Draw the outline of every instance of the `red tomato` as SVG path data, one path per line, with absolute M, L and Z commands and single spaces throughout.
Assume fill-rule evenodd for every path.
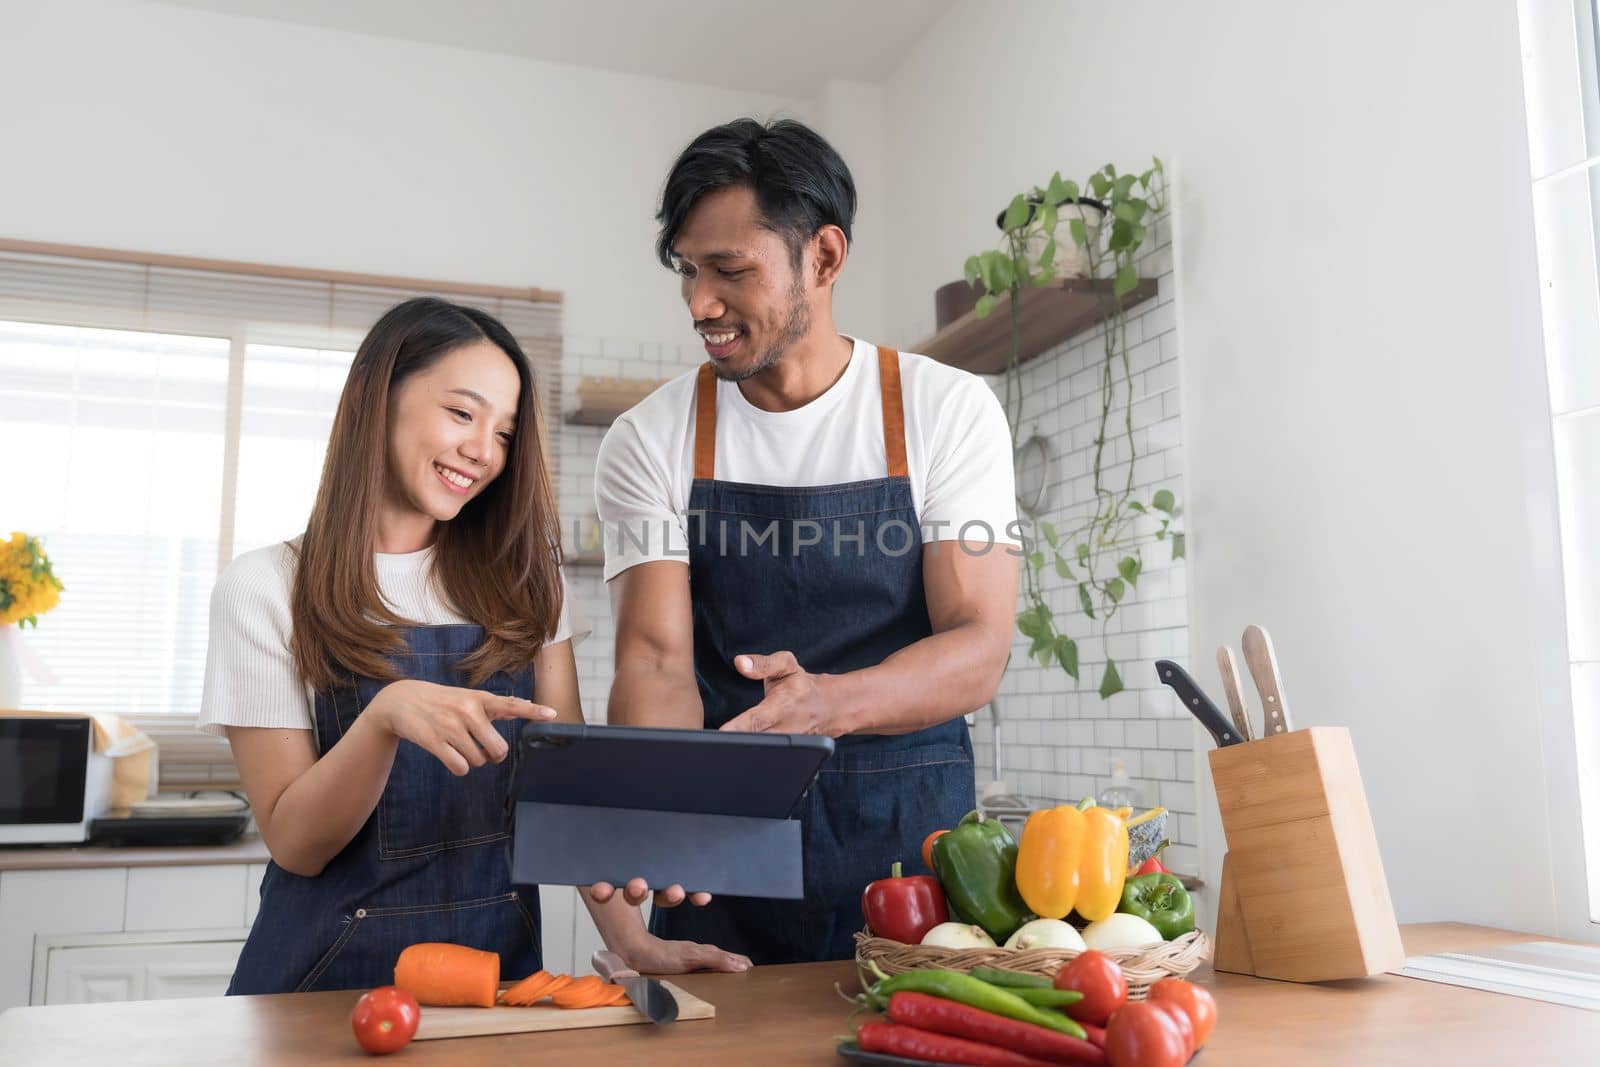
M 1128 1004 L 1116 1012 L 1107 1025 L 1105 1050 L 1111 1067 L 1183 1067 L 1189 1057 L 1186 1042 L 1171 1013 L 1159 1004 L 1147 1001 Z
M 1185 1061 L 1192 1057 L 1198 1046 L 1196 1034 L 1192 1021 L 1182 1006 L 1169 1000 L 1149 1001 L 1168 1014 L 1183 1036 L 1185 1048 Z
M 1171 873 L 1169 869 L 1165 867 L 1158 856 L 1152 856 L 1143 863 L 1138 869 L 1136 874 L 1140 875 L 1154 873 Z
M 1188 1016 L 1194 1031 L 1196 1048 L 1203 1047 L 1211 1034 L 1217 1019 L 1217 1011 L 1214 999 L 1209 990 L 1182 979 L 1168 978 L 1157 982 L 1150 988 L 1149 999 L 1157 1002 L 1178 1004 Z
M 362 995 L 356 1004 L 351 1016 L 351 1024 L 358 1043 L 367 1053 L 388 1054 L 399 1050 L 409 1043 L 416 1031 L 420 1017 L 419 1004 L 410 993 L 398 987 L 390 985 L 374 989 Z
M 1081 953 L 1058 971 L 1054 980 L 1055 989 L 1074 990 L 1083 993 L 1083 999 L 1065 1008 L 1068 1015 L 1079 1022 L 1101 1025 L 1127 1002 L 1127 984 L 1120 967 L 1114 960 L 1100 952 L 1090 950 Z

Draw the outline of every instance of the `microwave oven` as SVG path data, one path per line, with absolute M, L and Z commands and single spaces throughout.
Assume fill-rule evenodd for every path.
M 35 716 L 21 715 L 0 717 L 0 845 L 83 842 L 88 839 L 91 822 L 107 813 L 112 781 L 111 758 L 94 750 L 94 721 L 87 717 Z

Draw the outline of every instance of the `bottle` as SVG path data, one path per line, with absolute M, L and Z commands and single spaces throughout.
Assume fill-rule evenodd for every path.
M 1100 806 L 1110 809 L 1128 807 L 1137 811 L 1142 810 L 1142 804 L 1136 790 L 1131 786 L 1127 769 L 1124 760 L 1118 759 L 1113 762 L 1110 786 L 1101 791 L 1098 802 Z

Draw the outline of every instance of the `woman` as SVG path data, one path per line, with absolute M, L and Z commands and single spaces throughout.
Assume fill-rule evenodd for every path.
M 260 832 L 272 856 L 261 890 L 261 906 L 229 987 L 230 995 L 368 987 L 392 982 L 395 957 L 412 942 L 445 941 L 498 952 L 507 978 L 540 968 L 538 891 L 510 884 L 508 798 L 522 722 L 549 719 L 582 722 L 558 544 L 558 520 L 535 429 L 536 395 L 528 360 L 502 324 L 478 310 L 426 297 L 395 306 L 374 326 L 357 353 L 338 406 L 313 513 L 302 538 L 243 555 L 224 572 L 213 594 L 202 728 L 227 735 Z M 621 896 L 600 905 L 584 894 L 606 943 L 641 971 L 744 968 L 749 961 L 704 945 L 653 939 Z

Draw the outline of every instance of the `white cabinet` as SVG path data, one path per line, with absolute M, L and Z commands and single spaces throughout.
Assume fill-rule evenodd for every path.
M 195 940 L 197 935 L 191 931 L 110 935 L 61 935 L 41 938 L 35 953 L 31 1004 L 70 1004 L 115 1001 L 223 996 L 244 943 L 245 929 L 219 931 L 213 940 Z
M 217 995 L 224 991 L 254 912 L 263 864 L 231 864 L 0 871 L 0 1009 L 31 1004 Z

